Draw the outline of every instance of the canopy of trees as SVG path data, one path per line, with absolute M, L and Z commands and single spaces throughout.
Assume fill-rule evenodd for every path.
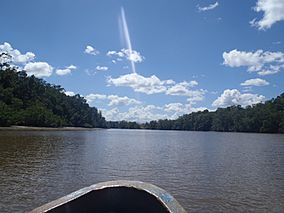
M 250 132 L 273 133 L 284 133 L 284 93 L 276 98 L 271 100 L 264 103 L 260 103 L 253 106 L 247 106 L 245 109 L 240 106 L 232 106 L 225 108 L 218 108 L 215 112 L 210 112 L 206 110 L 202 112 L 193 112 L 193 113 L 184 115 L 175 120 L 164 120 L 152 121 L 148 123 L 142 124 L 143 128 L 150 129 L 184 130 L 197 131 L 206 131 L 239 132 Z
M 141 124 L 134 122 L 121 121 L 119 122 L 107 122 L 107 126 L 110 128 L 133 129 L 137 129 L 141 128 L 146 129 L 173 130 L 205 131 L 237 132 L 284 133 L 284 93 L 276 98 L 269 101 L 244 108 L 240 106 L 232 106 L 225 108 L 218 108 L 215 112 L 210 112 L 207 110 L 184 115 L 175 120 L 167 120 L 169 119 L 148 122 Z
M 138 129 L 142 128 L 141 125 L 136 122 L 127 121 L 123 120 L 124 121 L 107 121 L 107 128 L 111 128 L 126 129 Z
M 28 77 L 25 71 L 21 71 L 16 68 L 11 66 L 3 60 L 0 63 L 0 126 L 20 125 L 44 127 L 60 127 L 64 126 L 83 127 L 106 127 L 106 123 L 105 119 L 95 107 L 91 107 L 87 104 L 85 99 L 79 95 L 72 96 L 68 96 L 64 93 L 64 89 L 59 86 L 50 84 L 33 76 Z M 1 57 L 8 57 L 7 54 L 2 53 Z

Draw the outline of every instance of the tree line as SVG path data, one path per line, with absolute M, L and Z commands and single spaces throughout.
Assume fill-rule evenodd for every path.
M 49 127 L 61 127 L 65 126 L 80 127 L 106 127 L 106 123 L 105 119 L 97 108 L 89 106 L 85 99 L 78 94 L 74 96 L 66 96 L 64 89 L 60 86 L 51 84 L 34 76 L 28 76 L 24 70 L 20 70 L 16 67 L 10 65 L 5 59 L 9 58 L 9 54 L 1 53 L 0 70 L 0 126 L 22 125 L 26 126 Z
M 146 129 L 169 130 L 177 130 L 200 131 L 208 131 L 231 132 L 245 132 L 268 133 L 284 133 L 284 92 L 281 95 L 263 103 L 259 103 L 252 106 L 248 106 L 244 108 L 240 106 L 232 106 L 225 108 L 219 108 L 215 111 L 211 112 L 207 110 L 185 114 L 174 120 L 164 119 L 162 120 L 152 121 L 140 124 L 133 122 L 122 121 L 118 122 L 107 122 L 107 126 L 111 128 L 117 128 Z

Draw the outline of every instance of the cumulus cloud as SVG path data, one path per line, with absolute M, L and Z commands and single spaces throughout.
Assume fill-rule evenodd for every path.
M 187 114 L 192 112 L 201 111 L 207 109 L 203 107 L 197 108 L 192 107 L 190 104 L 174 103 L 170 103 L 163 106 L 149 105 L 137 105 L 133 107 L 131 107 L 125 111 L 120 111 L 120 109 L 116 107 L 109 110 L 105 109 L 101 110 L 103 115 L 107 120 L 118 121 L 124 120 L 131 121 L 144 122 L 148 122 L 152 120 L 167 119 L 175 119 L 184 114 Z
M 163 109 L 167 115 L 167 117 L 171 119 L 175 119 L 184 114 L 188 114 L 192 112 L 193 111 L 191 106 L 190 104 L 174 103 L 164 104 L 164 109 Z
M 102 94 L 90 94 L 85 97 L 88 103 L 91 103 L 96 100 L 102 100 L 107 99 L 107 96 Z
M 139 63 L 143 61 L 144 57 L 143 56 L 142 57 L 140 53 L 134 50 L 130 51 L 132 50 L 126 49 L 122 49 L 122 51 L 125 55 L 128 60 L 131 61 L 136 62 L 134 63 Z
M 133 62 L 138 63 L 142 62 L 144 59 L 144 58 L 139 52 L 135 50 L 131 50 L 127 49 L 124 48 L 119 51 L 109 51 L 107 52 L 107 56 L 112 57 L 116 57 L 118 61 L 119 61 L 124 58 L 128 60 Z
M 184 110 L 184 105 L 181 103 L 168 103 L 170 104 L 166 104 L 165 107 L 165 111 L 168 112 L 174 112 L 182 110 Z
M 269 65 L 269 67 L 265 68 L 258 72 L 258 74 L 262 76 L 274 74 L 278 73 L 283 67 L 284 69 L 284 64 L 280 64 L 276 65 Z
M 262 95 L 247 93 L 241 93 L 236 89 L 226 89 L 221 96 L 216 99 L 212 104 L 213 107 L 225 107 L 235 105 L 240 105 L 244 107 L 245 106 L 256 104 L 264 101 L 265 99 L 266 98 Z
M 185 81 L 178 83 L 170 79 L 168 80 L 160 80 L 157 76 L 153 75 L 149 77 L 145 77 L 136 73 L 129 74 L 123 75 L 117 78 L 108 77 L 107 81 L 108 85 L 120 86 L 129 87 L 133 89 L 134 91 L 144 93 L 149 95 L 159 93 L 165 93 L 166 95 L 181 96 L 186 96 L 188 101 L 192 103 L 203 100 L 204 95 L 207 91 L 202 89 L 196 90 L 191 89 L 199 84 L 197 81 L 191 81 L 189 82 Z
M 29 75 L 34 75 L 36 77 L 48 77 L 52 74 L 53 70 L 53 67 L 48 64 L 49 63 L 43 62 L 30 62 L 25 65 L 24 69 L 27 73 Z
M 63 69 L 58 69 L 56 70 L 56 74 L 61 76 L 64 75 L 70 74 L 72 71 L 73 70 L 77 69 L 77 67 L 73 65 L 71 65 Z
M 84 52 L 87 54 L 96 55 L 100 54 L 98 53 L 100 52 L 93 47 L 89 45 L 87 45 Z
M 120 57 L 121 58 L 125 56 L 123 52 L 121 51 L 108 51 L 106 55 L 110 57 L 117 56 L 115 57 Z
M 106 120 L 109 121 L 119 121 L 124 119 L 121 119 L 120 112 L 118 108 L 113 108 L 111 109 L 100 109 L 101 113 L 102 111 L 103 118 L 104 116 Z
M 141 102 L 135 99 L 130 98 L 126 96 L 122 97 L 116 95 L 112 95 L 96 94 L 90 94 L 86 96 L 86 100 L 90 103 L 94 102 L 96 100 L 107 100 L 109 102 L 108 105 L 109 106 L 127 105 L 130 105 L 141 104 Z
M 178 83 L 168 88 L 166 92 L 167 95 L 181 96 L 185 96 L 188 97 L 187 100 L 188 101 L 192 104 L 196 103 L 198 101 L 202 101 L 204 98 L 204 96 L 207 91 L 202 89 L 197 90 L 195 90 L 191 88 L 198 85 L 198 82 L 196 81 L 192 81 L 188 82 L 184 81 L 185 82 Z
M 190 90 L 187 95 L 188 96 L 187 101 L 191 103 L 191 104 L 195 104 L 198 101 L 202 101 L 204 98 L 204 96 L 207 92 L 207 90 L 201 89 L 197 90 Z
M 131 105 L 140 104 L 141 102 L 135 99 L 128 98 L 127 96 L 121 97 L 120 97 L 116 95 L 109 95 L 108 98 L 110 101 L 109 106 L 118 105 Z
M 160 108 L 153 105 L 148 105 L 144 106 L 137 106 L 129 108 L 129 109 L 127 112 L 121 113 L 121 115 L 124 120 L 135 121 L 143 122 L 152 120 L 165 119 L 166 117 L 166 115 L 160 112 L 159 113 Z
M 8 42 L 4 42 L 4 44 L 0 44 L 0 53 L 4 52 L 10 54 L 12 58 L 11 59 L 13 63 L 20 64 L 25 64 L 35 59 L 35 54 L 31 52 L 27 52 L 24 54 L 23 54 L 18 50 L 13 48 Z
M 171 85 L 176 83 L 174 80 L 171 79 L 163 81 L 166 85 Z
M 103 109 L 101 110 L 103 115 L 108 120 L 119 121 L 124 120 L 131 121 L 144 122 L 153 120 L 164 119 L 168 116 L 161 111 L 162 108 L 154 105 L 146 105 L 144 106 L 138 106 L 130 107 L 127 111 L 121 112 L 118 108 L 114 108 L 110 110 Z
M 256 19 L 256 18 L 251 21 L 250 22 L 251 25 L 258 28 L 259 30 L 263 30 L 271 28 L 271 26 L 275 23 L 279 21 L 283 21 L 284 19 L 284 1 L 282 0 L 258 0 L 254 9 L 257 12 L 262 12 L 264 13 L 263 17 L 259 20 Z
M 166 92 L 166 94 L 170 95 L 187 96 L 188 96 L 190 92 L 190 88 L 198 85 L 198 82 L 194 80 L 195 81 L 192 81 L 188 82 L 184 81 L 180 83 L 178 83 L 169 88 Z
M 108 67 L 106 66 L 97 66 L 96 69 L 98 71 L 107 71 L 108 69 Z
M 284 53 L 282 52 L 272 52 L 260 50 L 253 52 L 238 51 L 237 49 L 231 50 L 233 51 L 223 53 L 223 58 L 224 60 L 223 64 L 232 67 L 237 67 L 246 66 L 248 71 L 251 72 L 256 72 L 260 75 L 265 75 L 274 74 L 278 72 L 283 68 L 284 68 Z
M 246 82 L 241 83 L 241 86 L 264 86 L 269 85 L 269 81 L 268 83 L 266 80 L 258 78 L 254 78 L 256 79 L 251 79 L 244 81 Z
M 166 91 L 166 89 L 165 82 L 160 80 L 159 78 L 154 75 L 153 75 L 149 77 L 145 77 L 136 73 L 132 73 L 130 74 L 123 75 L 117 78 L 114 78 L 108 77 L 107 82 L 110 85 L 119 86 L 130 87 L 135 90 L 133 91 L 149 94 L 161 93 Z
M 71 91 L 65 91 L 64 93 L 68 96 L 75 96 L 75 93 Z
M 200 5 L 197 6 L 199 11 L 203 11 L 202 12 L 215 9 L 219 4 L 218 2 L 213 3 L 215 4 L 210 4 L 210 5 L 203 7 L 198 6 Z

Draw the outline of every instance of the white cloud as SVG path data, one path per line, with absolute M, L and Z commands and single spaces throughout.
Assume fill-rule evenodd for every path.
M 264 86 L 269 85 L 269 81 L 268 83 L 266 80 L 258 78 L 254 78 L 256 79 L 251 79 L 244 81 L 246 82 L 241 83 L 241 86 Z
M 174 103 L 170 103 L 163 106 L 163 107 L 152 105 L 137 105 L 133 107 L 131 107 L 125 111 L 120 111 L 119 108 L 115 107 L 115 108 L 109 110 L 105 109 L 101 109 L 103 115 L 107 120 L 118 121 L 124 120 L 131 121 L 144 122 L 148 122 L 153 120 L 166 119 L 175 119 L 184 114 L 188 114 L 192 112 L 202 111 L 207 109 L 203 107 L 197 108 L 192 107 L 190 104 Z
M 43 77 L 48 77 L 52 74 L 53 70 L 53 67 L 46 62 L 32 62 L 35 58 L 35 54 L 31 52 L 27 52 L 23 54 L 18 50 L 13 48 L 9 43 L 5 42 L 3 42 L 5 43 L 0 45 L 0 53 L 3 52 L 7 53 L 12 56 L 11 57 L 11 61 L 12 63 L 24 65 L 24 69 L 27 73 L 29 75 L 33 75 L 40 78 Z
M 71 91 L 65 91 L 64 93 L 68 96 L 75 96 L 75 93 Z
M 164 110 L 167 115 L 167 117 L 171 119 L 175 119 L 184 114 L 188 114 L 192 112 L 192 108 L 190 104 L 174 103 L 164 104 Z
M 167 118 L 166 114 L 159 112 L 160 108 L 153 105 L 147 105 L 145 106 L 137 106 L 129 108 L 129 109 L 127 112 L 123 113 L 121 113 L 122 118 L 125 120 L 142 122 L 154 120 L 163 119 Z
M 144 57 L 143 56 L 142 57 L 140 53 L 134 50 L 130 51 L 132 50 L 126 49 L 122 49 L 122 51 L 125 55 L 128 60 L 131 61 L 136 62 L 134 63 L 139 63 L 143 61 Z
M 210 5 L 203 7 L 198 6 L 200 5 L 197 6 L 199 11 L 206 11 L 211 10 L 216 8 L 219 4 L 218 2 L 213 3 L 215 4 L 210 4 Z
M 141 104 L 141 102 L 135 99 L 130 98 L 126 96 L 122 97 L 115 95 L 107 95 L 109 96 L 102 94 L 90 94 L 86 96 L 86 100 L 87 100 L 89 104 L 97 100 L 105 100 L 109 101 L 108 106 L 128 105 L 132 105 Z
M 166 104 L 165 107 L 164 106 L 166 112 L 174 112 L 184 110 L 184 105 L 181 103 L 168 103 L 170 104 Z
M 123 75 L 117 78 L 114 78 L 108 77 L 107 82 L 110 85 L 119 86 L 130 87 L 135 90 L 134 91 L 148 94 L 161 93 L 166 91 L 166 86 L 164 86 L 164 82 L 154 75 L 153 75 L 149 77 L 145 77 L 136 73 L 133 73 L 129 74 Z
M 191 81 L 188 83 L 190 87 L 193 87 L 198 85 L 198 82 L 194 80 L 192 81 Z
M 106 120 L 119 121 L 124 120 L 131 121 L 144 122 L 154 120 L 163 119 L 167 118 L 167 115 L 163 113 L 162 109 L 163 108 L 152 105 L 147 105 L 143 106 L 138 106 L 130 107 L 127 111 L 123 112 L 121 112 L 118 108 L 114 108 L 110 110 L 103 109 L 101 110 L 103 115 L 106 119 Z
M 108 69 L 108 67 L 106 66 L 97 66 L 96 69 L 98 71 L 107 71 Z
M 168 80 L 163 81 L 164 83 L 168 85 L 175 84 L 176 82 L 174 80 L 170 79 Z
M 242 92 L 246 92 L 246 93 L 254 91 L 252 90 L 252 86 L 244 86 L 244 89 L 243 87 Z
M 257 12 L 264 12 L 264 15 L 261 20 L 258 20 L 254 19 L 251 21 L 250 22 L 251 25 L 258 28 L 259 30 L 263 30 L 271 28 L 272 25 L 277 22 L 280 21 L 284 20 L 284 1 L 282 0 L 258 0 L 254 9 Z
M 48 77 L 52 74 L 53 70 L 53 67 L 48 64 L 49 63 L 43 62 L 30 62 L 25 65 L 24 69 L 27 73 L 29 75 L 34 75 L 36 77 Z
M 108 105 L 110 106 L 119 105 L 130 105 L 141 104 L 141 102 L 135 99 L 128 98 L 127 96 L 121 97 L 120 97 L 116 95 L 110 95 L 107 97 L 110 101 Z
M 269 67 L 262 70 L 257 73 L 262 76 L 269 75 L 277 73 L 283 68 L 284 68 L 284 62 L 283 64 L 277 65 L 270 65 Z
M 188 96 L 190 92 L 190 88 L 198 85 L 198 82 L 194 80 L 195 81 L 192 81 L 188 82 L 184 81 L 180 83 L 178 83 L 169 88 L 166 92 L 166 94 L 170 95 L 187 96 Z
M 13 57 L 11 59 L 13 63 L 20 64 L 25 64 L 31 61 L 35 58 L 35 54 L 31 52 L 27 52 L 24 54 L 23 54 L 18 50 L 13 48 L 9 43 L 5 42 L 3 43 L 5 44 L 1 44 L 0 47 L 0 53 L 3 52 L 7 53 Z
M 121 58 L 125 56 L 123 52 L 119 51 L 108 51 L 106 55 L 110 57 L 114 56 L 119 57 Z
M 109 121 L 119 121 L 124 119 L 121 119 L 120 112 L 118 108 L 113 108 L 111 109 L 100 109 L 101 113 L 102 111 L 103 118 L 104 116 L 106 120 Z
M 134 50 L 130 51 L 132 50 L 126 49 L 125 48 L 118 51 L 109 51 L 107 52 L 107 56 L 112 57 L 117 57 L 117 59 L 115 60 L 119 61 L 123 58 L 127 59 L 128 60 L 137 63 L 143 62 L 144 58 L 138 51 Z
M 232 67 L 237 67 L 246 66 L 248 71 L 251 72 L 256 72 L 260 75 L 263 75 L 274 74 L 280 71 L 284 66 L 284 53 L 280 52 L 272 52 L 260 50 L 253 52 L 252 52 L 239 51 L 235 49 L 231 51 L 223 53 L 223 57 L 224 61 L 223 64 Z
M 87 45 L 84 52 L 87 54 L 96 55 L 100 54 L 98 53 L 100 52 L 93 47 L 89 45 Z
M 235 105 L 240 105 L 244 107 L 245 106 L 256 104 L 264 101 L 265 99 L 266 98 L 262 95 L 247 93 L 241 93 L 236 89 L 226 89 L 221 96 L 216 99 L 212 104 L 212 106 L 217 107 L 225 107 Z
M 195 104 L 198 101 L 202 101 L 204 98 L 204 96 L 207 92 L 207 90 L 201 89 L 197 90 L 190 90 L 187 95 L 188 96 L 187 101 L 191 103 L 191 104 Z
M 107 99 L 107 96 L 102 94 L 90 94 L 85 97 L 88 103 L 91 103 L 96 100 L 102 100 Z
M 184 96 L 188 97 L 187 100 L 188 101 L 192 104 L 196 103 L 196 101 L 202 101 L 204 98 L 204 96 L 207 91 L 202 89 L 197 90 L 193 90 L 192 87 L 199 85 L 197 81 L 192 81 L 188 82 L 184 81 L 185 82 L 178 83 L 167 89 L 166 94 L 169 95 L 180 96 Z
M 153 75 L 149 77 L 145 77 L 136 73 L 129 74 L 123 75 L 117 78 L 108 77 L 107 81 L 108 85 L 120 86 L 129 87 L 133 89 L 134 91 L 144 93 L 149 95 L 159 93 L 164 93 L 167 95 L 180 96 L 184 96 L 188 97 L 188 101 L 192 103 L 203 100 L 204 95 L 207 91 L 202 89 L 196 90 L 192 90 L 192 87 L 199 85 L 197 81 L 193 81 L 187 82 L 185 81 L 178 83 L 170 79 L 168 80 L 160 80 L 157 76 Z
M 77 67 L 73 65 L 71 65 L 67 67 L 64 69 L 57 69 L 56 72 L 57 75 L 62 75 L 60 76 L 70 74 L 72 71 L 73 70 L 77 69 Z

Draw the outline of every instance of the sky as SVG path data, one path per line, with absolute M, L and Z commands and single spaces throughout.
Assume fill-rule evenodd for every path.
M 84 96 L 90 105 L 97 107 L 108 120 L 125 120 L 142 122 L 159 119 L 174 119 L 181 115 L 205 109 L 212 110 L 233 105 L 248 106 L 274 98 L 284 92 L 284 0 L 256 0 L 244 1 L 222 0 L 85 0 L 77 1 L 57 0 L 2 0 L 1 5 L 0 52 L 8 52 L 12 57 L 12 63 L 29 74 L 65 88 L 65 93 L 70 96 L 77 94 Z

